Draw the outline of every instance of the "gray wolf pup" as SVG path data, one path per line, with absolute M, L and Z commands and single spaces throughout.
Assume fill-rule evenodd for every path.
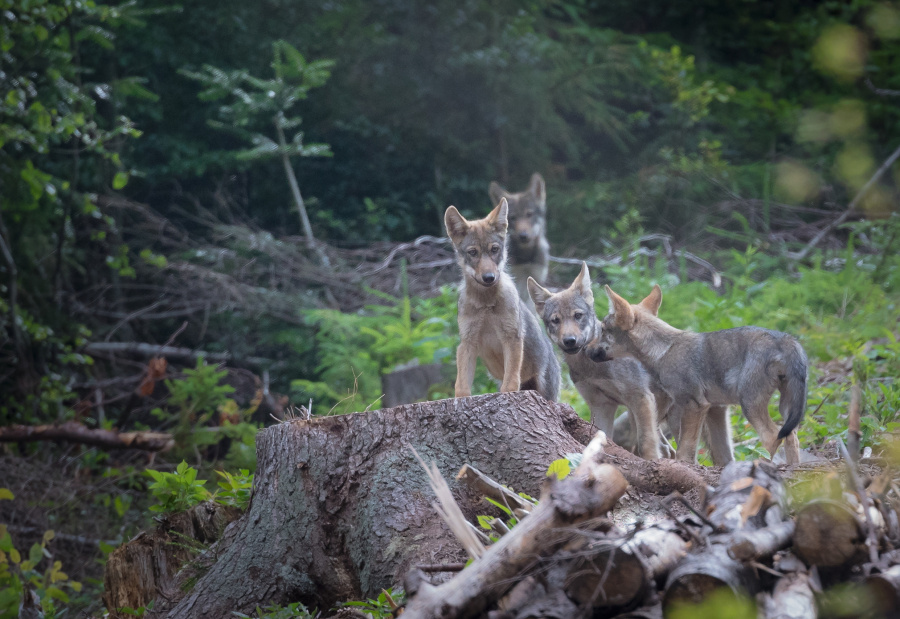
M 455 386 L 455 397 L 470 397 L 477 357 L 481 357 L 491 375 L 501 381 L 500 392 L 535 389 L 547 400 L 556 401 L 559 394 L 561 369 L 550 342 L 545 338 L 536 317 L 519 297 L 512 279 L 505 270 L 508 220 L 508 202 L 502 197 L 498 204 L 485 219 L 468 222 L 453 205 L 445 211 L 445 225 L 463 273 L 463 280 L 458 303 L 458 317 L 460 344 L 457 350 L 457 374 Z
M 638 361 L 625 357 L 604 363 L 595 363 L 589 356 L 590 344 L 601 335 L 601 324 L 596 316 L 588 266 L 583 262 L 580 273 L 568 289 L 554 293 L 542 287 L 533 279 L 529 278 L 527 285 L 539 316 L 544 322 L 551 340 L 562 350 L 573 382 L 590 409 L 593 424 L 612 437 L 615 412 L 620 404 L 626 406 L 637 436 L 635 441 L 639 452 L 645 459 L 658 459 L 660 455 L 658 423 L 666 417 L 671 431 L 678 437 L 680 420 L 670 413 L 670 397 Z M 725 409 L 718 409 L 709 416 L 708 423 L 720 429 L 712 435 L 721 440 L 717 442 L 706 438 L 716 464 L 726 465 L 732 458 L 727 415 Z
M 784 438 L 787 464 L 799 463 L 799 443 L 796 431 L 805 411 L 807 391 L 807 356 L 796 338 L 784 333 L 750 326 L 705 333 L 694 333 L 676 329 L 656 316 L 663 297 L 657 285 L 640 304 L 631 305 L 607 286 L 606 291 L 610 304 L 610 313 L 602 320 L 602 334 L 591 353 L 593 360 L 601 362 L 621 357 L 637 359 L 660 383 L 673 400 L 673 406 L 681 415 L 680 439 L 676 456 L 680 460 L 694 460 L 700 428 L 711 406 L 741 405 L 744 414 L 756 430 L 765 449 L 773 456 Z M 781 393 L 779 406 L 784 423 L 780 430 L 769 415 L 768 404 L 776 388 Z
M 529 276 L 533 278 L 539 283 L 543 283 L 547 276 L 549 260 L 549 244 L 546 238 L 546 192 L 544 178 L 538 173 L 534 173 L 526 190 L 519 193 L 509 193 L 495 181 L 490 184 L 489 193 L 493 203 L 498 203 L 501 198 L 506 198 L 509 210 L 508 220 L 511 229 L 509 235 L 509 271 L 515 281 L 517 290 L 521 298 L 527 302 L 531 302 L 527 290 L 526 281 Z

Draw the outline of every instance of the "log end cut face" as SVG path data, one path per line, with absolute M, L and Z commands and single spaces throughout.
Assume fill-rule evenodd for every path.
M 808 564 L 824 567 L 837 567 L 852 561 L 861 552 L 864 536 L 856 515 L 844 504 L 824 499 L 810 502 L 801 509 L 797 515 L 793 544 L 794 549 L 798 556 Z

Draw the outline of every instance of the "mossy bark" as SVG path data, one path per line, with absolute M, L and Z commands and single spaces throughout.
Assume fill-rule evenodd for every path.
M 177 576 L 182 588 L 177 595 L 157 599 L 150 617 L 185 618 L 217 618 L 231 616 L 231 611 L 249 612 L 258 605 L 299 601 L 325 609 L 338 601 L 376 595 L 380 589 L 399 582 L 415 563 L 456 563 L 466 558 L 460 546 L 431 506 L 434 497 L 423 471 L 410 450 L 411 446 L 427 461 L 435 460 L 467 516 L 474 515 L 478 501 L 454 480 L 462 464 L 471 464 L 489 476 L 520 491 L 536 496 L 550 461 L 584 448 L 568 430 L 580 423 L 570 407 L 546 401 L 534 392 L 515 392 L 407 405 L 366 413 L 288 422 L 264 430 L 257 437 L 258 466 L 249 512 L 228 528 L 222 541 Z

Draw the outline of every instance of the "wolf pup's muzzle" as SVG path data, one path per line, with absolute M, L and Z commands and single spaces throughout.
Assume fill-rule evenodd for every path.
M 593 361 L 598 363 L 607 361 L 611 360 L 604 348 L 598 346 L 594 348 L 589 347 L 587 351 L 589 358 Z

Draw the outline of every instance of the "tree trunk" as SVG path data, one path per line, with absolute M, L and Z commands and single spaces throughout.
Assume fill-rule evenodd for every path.
M 339 601 L 373 595 L 399 581 L 414 564 L 455 563 L 466 559 L 460 546 L 431 506 L 434 497 L 424 472 L 408 447 L 413 446 L 426 461 L 435 460 L 467 516 L 474 516 L 478 498 L 466 492 L 453 477 L 463 464 L 469 463 L 495 480 L 536 496 L 550 461 L 584 448 L 567 428 L 586 426 L 568 406 L 547 402 L 530 391 L 422 403 L 357 414 L 292 421 L 267 428 L 257 436 L 258 467 L 249 511 L 226 531 L 224 539 L 179 574 L 178 582 L 187 591 L 167 599 L 158 598 L 150 617 L 227 618 L 232 611 L 250 612 L 257 605 L 302 601 L 323 609 Z

